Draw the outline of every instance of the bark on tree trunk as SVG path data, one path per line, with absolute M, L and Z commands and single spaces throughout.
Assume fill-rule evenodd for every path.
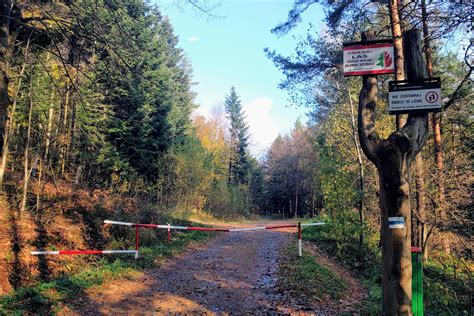
M 54 87 L 51 93 L 51 97 L 50 106 L 48 112 L 48 119 L 47 132 L 45 142 L 45 147 L 44 162 L 46 165 L 46 170 L 48 170 L 50 165 L 50 156 L 51 138 L 52 128 L 54 117 L 54 106 L 55 92 L 56 92 Z
M 406 124 L 400 129 L 390 135 L 388 139 L 382 141 L 375 132 L 375 110 L 378 99 L 377 76 L 364 76 L 359 101 L 358 129 L 361 146 L 368 159 L 378 168 L 380 192 L 379 198 L 381 213 L 382 270 L 383 310 L 384 315 L 412 314 L 411 301 L 412 294 L 411 283 L 411 234 L 410 223 L 411 219 L 410 198 L 410 165 L 425 143 L 428 133 L 428 114 L 409 115 Z M 410 80 L 424 78 L 426 74 L 421 48 L 421 39 L 417 30 L 411 30 L 404 33 L 405 50 L 404 54 L 407 62 L 407 73 Z M 403 217 L 405 222 L 405 228 L 390 229 L 388 222 L 389 217 Z M 363 35 L 363 40 L 374 39 L 374 34 L 366 31 Z
M 365 219 L 364 212 L 365 185 L 365 170 L 363 162 L 362 155 L 360 147 L 357 136 L 357 128 L 354 116 L 353 102 L 351 96 L 350 89 L 349 91 L 350 111 L 352 131 L 352 135 L 354 144 L 356 151 L 359 168 L 359 189 L 361 196 L 358 205 L 359 217 L 361 228 Z M 362 245 L 363 243 L 363 231 L 361 230 L 359 238 L 359 244 Z
M 395 65 L 395 79 L 398 81 L 405 79 L 404 58 L 401 23 L 400 19 L 399 0 L 389 0 L 389 9 L 391 25 L 392 34 L 394 41 Z M 401 128 L 406 122 L 406 117 L 403 115 L 396 115 L 396 126 L 397 130 Z
M 68 134 L 69 136 L 68 127 L 68 122 L 69 102 L 70 88 L 69 83 L 66 88 L 66 93 L 65 97 L 62 121 L 62 127 L 63 139 L 61 143 L 60 156 L 60 173 L 63 177 L 65 173 L 66 158 L 67 156 L 67 152 Z
M 33 79 L 31 75 L 30 83 L 29 100 L 28 121 L 27 134 L 27 138 L 25 146 L 24 159 L 24 176 L 23 191 L 20 212 L 22 213 L 25 211 L 26 207 L 27 198 L 28 184 L 30 176 L 29 159 L 29 147 L 31 138 L 32 114 L 33 103 L 32 86 L 31 80 Z
M 435 161 L 437 170 L 437 174 L 436 181 L 437 185 L 436 210 L 439 214 L 444 224 L 447 220 L 447 217 L 445 207 L 445 180 L 444 173 L 442 144 L 441 123 L 441 114 L 433 113 L 432 116 L 432 122 L 434 146 Z M 428 19 L 425 0 L 421 0 L 422 22 L 423 26 L 424 48 L 428 77 L 433 77 L 432 49 L 430 41 L 428 23 L 427 19 Z M 443 249 L 446 253 L 450 254 L 450 243 L 448 238 L 442 238 L 442 243 Z M 422 247 L 423 251 L 423 257 L 426 261 L 428 257 L 428 250 L 424 245 L 425 240 L 424 238 Z M 422 227 L 425 232 L 427 227 Z
M 8 94 L 9 76 L 10 72 L 9 61 L 11 57 L 11 53 L 12 47 L 10 46 L 11 40 L 11 30 L 12 16 L 11 18 L 13 2 L 8 0 L 2 2 L 0 5 L 0 152 L 3 152 L 3 148 L 5 135 L 5 127 L 7 116 L 7 111 L 10 101 Z
M 416 218 L 419 223 L 418 227 L 414 227 L 414 231 L 416 231 L 416 238 L 417 242 L 416 246 L 423 247 L 425 238 L 424 234 L 425 230 L 426 213 L 426 193 L 425 184 L 424 177 L 425 179 L 424 168 L 424 161 L 419 154 L 415 159 L 416 179 L 416 184 L 417 194 L 416 198 L 417 204 L 417 214 Z
M 299 194 L 299 157 L 297 157 L 296 168 L 296 184 L 295 201 L 295 207 L 294 218 L 296 219 L 298 216 L 298 206 L 299 198 L 298 200 Z
M 41 206 L 42 188 L 42 182 L 43 168 L 43 164 L 44 162 L 42 158 L 40 156 L 39 158 L 38 177 L 37 183 L 36 202 L 36 211 L 39 212 L 41 211 Z
M 13 132 L 14 126 L 14 119 L 16 111 L 17 102 L 18 96 L 22 83 L 23 75 L 26 68 L 27 61 L 30 42 L 30 39 L 28 39 L 25 49 L 24 57 L 24 61 L 20 71 L 19 76 L 18 83 L 13 98 L 13 102 L 8 121 L 5 125 L 3 125 L 4 130 L 2 131 L 3 135 L 2 149 L 1 153 L 2 153 L 0 165 L 0 188 L 2 187 L 3 183 L 4 176 L 8 159 L 9 151 L 9 143 Z

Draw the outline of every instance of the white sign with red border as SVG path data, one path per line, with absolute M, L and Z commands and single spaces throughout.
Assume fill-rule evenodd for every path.
M 375 74 L 375 75 L 384 74 L 389 74 L 394 73 L 394 53 L 393 42 L 391 40 L 387 41 L 357 42 L 351 43 L 343 43 L 343 72 L 344 76 L 355 76 Z

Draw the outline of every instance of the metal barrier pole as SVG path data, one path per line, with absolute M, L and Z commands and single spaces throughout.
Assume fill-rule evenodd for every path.
M 298 222 L 298 256 L 301 257 L 302 255 L 302 235 L 301 222 Z
M 168 230 L 167 241 L 170 242 L 171 238 L 171 226 L 172 225 L 168 224 L 168 228 L 167 232 Z
M 135 255 L 135 259 L 138 259 L 139 247 L 139 226 L 135 226 L 135 252 L 136 250 Z

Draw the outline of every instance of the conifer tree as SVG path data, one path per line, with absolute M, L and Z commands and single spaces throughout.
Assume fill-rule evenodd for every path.
M 230 93 L 225 100 L 225 108 L 230 124 L 229 130 L 230 134 L 230 143 L 229 166 L 228 185 L 247 184 L 249 175 L 250 165 L 248 153 L 249 137 L 248 128 L 242 108 L 241 102 L 236 92 L 234 87 L 231 87 Z

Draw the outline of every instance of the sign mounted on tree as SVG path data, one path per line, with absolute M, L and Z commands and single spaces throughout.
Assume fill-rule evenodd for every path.
M 430 78 L 417 81 L 389 81 L 389 114 L 398 114 L 422 112 L 433 112 L 441 110 L 441 85 L 440 78 Z
M 390 217 L 388 218 L 389 228 L 392 229 L 403 229 L 405 226 L 405 218 L 403 217 Z
M 376 41 L 344 43 L 343 46 L 343 72 L 344 76 L 355 76 L 375 74 L 389 74 L 394 73 L 394 55 L 393 40 L 374 40 Z

